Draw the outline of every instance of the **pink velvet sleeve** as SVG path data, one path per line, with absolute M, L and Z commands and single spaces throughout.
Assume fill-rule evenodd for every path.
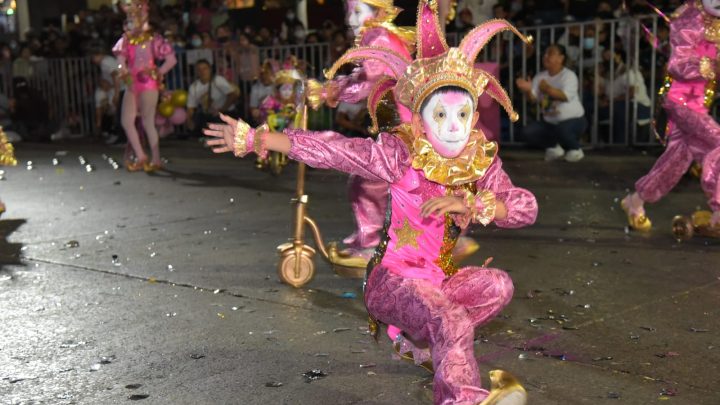
M 404 143 L 395 136 L 385 133 L 379 135 L 377 141 L 370 138 L 349 138 L 332 131 L 284 130 L 292 145 L 288 156 L 292 159 L 320 169 L 332 169 L 362 177 L 368 179 L 393 183 L 400 180 L 409 167 L 409 153 Z
M 668 63 L 668 71 L 674 79 L 688 81 L 699 80 L 703 79 L 700 72 L 699 63 L 701 57 L 698 52 L 698 44 L 704 39 L 704 23 L 701 13 L 694 7 L 688 7 L 688 9 L 671 22 L 671 33 L 670 37 L 671 53 Z
M 127 60 L 128 49 L 127 48 L 127 42 L 125 36 L 123 35 L 116 43 L 113 47 L 112 50 L 113 54 L 117 57 L 121 57 L 124 59 L 122 60 Z
M 528 190 L 514 186 L 509 177 L 502 168 L 502 160 L 497 156 L 485 176 L 476 183 L 478 191 L 485 190 L 489 190 L 494 193 L 498 202 L 502 201 L 505 205 L 507 210 L 507 217 L 502 220 L 495 219 L 495 223 L 498 227 L 507 228 L 518 228 L 530 225 L 534 223 L 536 219 L 538 210 L 537 202 L 535 196 Z
M 333 80 L 333 86 L 337 88 L 337 101 L 354 104 L 360 103 L 367 99 L 372 88 L 373 83 L 368 81 L 362 68 L 355 68 L 351 75 L 338 77 Z

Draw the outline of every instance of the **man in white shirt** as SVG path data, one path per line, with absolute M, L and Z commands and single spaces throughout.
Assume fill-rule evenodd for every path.
M 261 113 L 260 106 L 263 100 L 274 93 L 275 89 L 275 86 L 273 82 L 273 69 L 271 60 L 266 60 L 261 67 L 259 79 L 252 85 L 249 97 L 249 106 L 253 123 L 257 125 L 261 125 Z
M 219 75 L 214 75 L 211 64 L 206 60 L 199 60 L 195 65 L 195 71 L 198 79 L 192 83 L 188 91 L 187 110 L 187 123 L 189 131 L 199 134 L 209 121 L 217 119 L 220 112 L 228 113 L 233 111 L 240 94 L 238 87 L 230 83 L 223 77 Z
M 567 57 L 565 49 L 562 45 L 552 44 L 546 50 L 543 57 L 544 71 L 538 73 L 534 79 L 527 79 L 517 78 L 516 83 L 517 87 L 533 102 L 539 102 L 542 113 L 542 120 L 538 122 L 531 122 L 522 131 L 526 141 L 532 145 L 546 147 L 545 160 L 550 161 L 564 157 L 566 161 L 576 162 L 585 157 L 579 143 L 579 138 L 584 132 L 587 126 L 584 109 L 580 101 L 578 90 L 578 79 L 576 74 L 564 66 Z
M 340 132 L 349 137 L 367 137 L 370 135 L 367 128 L 366 121 L 368 115 L 366 103 L 352 103 L 340 102 L 336 110 L 335 121 Z

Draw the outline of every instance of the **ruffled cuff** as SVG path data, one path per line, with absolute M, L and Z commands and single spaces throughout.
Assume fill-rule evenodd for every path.
M 496 196 L 491 190 L 483 190 L 476 193 L 466 190 L 462 190 L 455 196 L 463 198 L 463 203 L 467 209 L 466 214 L 453 214 L 453 220 L 460 228 L 465 228 L 471 223 L 481 224 L 485 226 L 489 225 L 495 219 L 496 205 Z
M 235 157 L 243 157 L 252 152 L 253 152 L 263 159 L 267 157 L 266 136 L 269 131 L 267 124 L 264 124 L 255 129 L 251 128 L 246 122 L 239 120 L 236 126 L 233 150 Z

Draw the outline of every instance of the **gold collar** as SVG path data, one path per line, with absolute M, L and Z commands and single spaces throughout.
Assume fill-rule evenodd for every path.
M 131 45 L 139 45 L 144 43 L 152 39 L 153 38 L 153 34 L 149 32 L 144 32 L 144 33 L 137 35 L 128 35 L 128 40 Z
M 470 136 L 470 140 L 461 154 L 454 158 L 445 158 L 439 155 L 425 137 L 419 136 L 413 136 L 410 125 L 406 124 L 396 128 L 396 133 L 406 144 L 412 154 L 412 167 L 417 170 L 422 170 L 428 180 L 447 186 L 455 186 L 476 181 L 483 177 L 494 160 L 498 149 L 497 142 L 488 142 L 480 129 L 473 130 Z

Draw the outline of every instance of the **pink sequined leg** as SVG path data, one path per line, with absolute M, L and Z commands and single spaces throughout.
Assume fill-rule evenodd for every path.
M 450 301 L 441 289 L 424 280 L 406 278 L 396 275 L 386 268 L 378 267 L 373 271 L 366 288 L 365 297 L 367 308 L 375 318 L 385 323 L 396 325 L 415 339 L 429 342 L 435 371 L 433 387 L 435 404 L 448 405 L 452 404 L 475 405 L 487 396 L 487 391 L 480 388 L 480 378 L 478 366 L 473 352 L 474 328 L 465 308 Z
M 514 288 L 511 278 L 502 270 L 491 268 L 465 267 L 444 282 L 441 289 L 449 300 L 466 308 L 473 326 L 477 327 L 486 323 L 497 315 L 512 299 Z
M 703 161 L 701 183 L 703 189 L 708 198 L 708 204 L 714 213 L 712 223 L 713 225 L 717 225 L 720 220 L 720 207 L 720 181 L 718 181 L 720 176 L 720 148 L 716 148 L 706 155 Z
M 635 185 L 636 190 L 643 201 L 652 203 L 656 202 L 672 190 L 689 168 L 693 161 L 693 158 L 683 138 L 677 139 L 674 135 L 679 130 L 675 127 L 670 135 L 668 144 L 666 149 L 658 159 L 649 173 L 637 181 Z
M 344 239 L 343 243 L 350 248 L 359 250 L 366 249 L 375 248 L 378 244 L 380 240 L 380 232 L 383 226 L 387 207 L 388 183 L 383 181 L 375 181 L 366 179 L 359 176 L 351 175 L 348 182 L 349 194 L 349 198 L 355 219 L 356 227 L 356 231 L 348 237 Z

